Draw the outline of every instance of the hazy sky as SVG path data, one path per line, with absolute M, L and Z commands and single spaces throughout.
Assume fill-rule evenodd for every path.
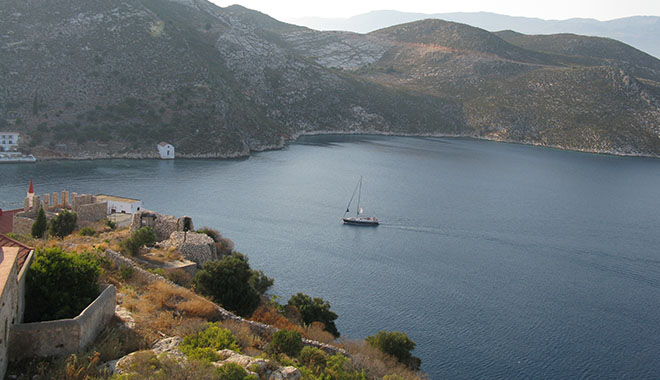
M 233 4 L 239 4 L 249 8 L 257 10 L 284 21 L 294 18 L 310 16 L 325 17 L 348 17 L 374 10 L 381 10 L 385 9 L 409 12 L 433 13 L 485 11 L 515 16 L 536 17 L 546 19 L 563 19 L 579 17 L 606 20 L 636 15 L 649 15 L 660 16 L 660 0 L 553 0 L 549 1 L 519 0 L 463 0 L 459 1 L 427 0 L 378 0 L 366 0 L 362 1 L 348 0 L 317 1 L 313 0 L 244 0 L 238 1 L 210 0 L 223 7 Z

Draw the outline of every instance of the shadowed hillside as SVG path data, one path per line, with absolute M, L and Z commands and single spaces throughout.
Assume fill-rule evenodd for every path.
M 431 135 L 459 135 L 614 153 L 658 155 L 660 61 L 617 41 L 568 35 L 527 36 L 509 32 L 493 33 L 465 25 L 437 20 L 425 20 L 384 29 L 365 35 L 346 32 L 320 32 L 278 21 L 260 13 L 238 6 L 220 8 L 204 0 L 130 0 L 119 3 L 96 0 L 56 0 L 37 5 L 25 3 L 2 3 L 0 11 L 0 124 L 25 134 L 26 148 L 43 157 L 155 157 L 155 144 L 164 140 L 174 144 L 180 157 L 237 157 L 261 150 L 281 147 L 291 138 L 310 132 L 350 132 Z

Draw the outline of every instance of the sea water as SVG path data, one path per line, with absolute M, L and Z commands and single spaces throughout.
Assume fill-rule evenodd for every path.
M 285 302 L 293 293 L 302 292 L 328 300 L 339 316 L 337 327 L 345 338 L 363 338 L 383 330 L 405 331 L 418 345 L 413 354 L 423 359 L 422 367 L 432 379 L 597 378 L 660 378 L 660 160 L 588 154 L 529 146 L 460 139 L 353 136 L 307 136 L 284 150 L 259 153 L 242 160 L 146 160 L 56 161 L 0 166 L 0 209 L 21 208 L 29 180 L 33 178 L 37 194 L 65 190 L 81 193 L 103 193 L 142 199 L 146 208 L 169 214 L 191 216 L 196 227 L 216 227 L 250 258 L 251 266 L 276 279 L 271 291 Z M 379 217 L 379 227 L 344 226 L 340 220 L 360 176 L 364 177 L 360 204 L 367 214 Z

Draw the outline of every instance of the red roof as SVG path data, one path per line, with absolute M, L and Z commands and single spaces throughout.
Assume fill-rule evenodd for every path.
M 0 210 L 0 233 L 6 233 L 13 232 L 13 218 L 16 213 L 23 211 L 22 207 L 21 209 L 9 210 Z
M 30 180 L 28 192 L 29 193 L 33 194 L 34 192 L 33 182 L 31 178 Z
M 33 248 L 27 246 L 17 241 L 6 236 L 7 235 L 0 234 L 0 247 L 15 247 L 19 248 L 18 259 L 17 257 L 18 267 L 18 272 L 20 272 L 29 254 L 33 249 Z

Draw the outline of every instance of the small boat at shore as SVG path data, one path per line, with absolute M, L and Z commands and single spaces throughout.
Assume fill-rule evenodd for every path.
M 33 155 L 24 155 L 20 153 L 16 152 L 6 152 L 4 153 L 0 153 L 0 163 L 19 163 L 24 162 L 29 163 L 33 163 L 37 161 Z
M 379 226 L 379 221 L 375 216 L 371 217 L 366 216 L 362 215 L 363 210 L 360 206 L 361 193 L 362 183 L 362 176 L 361 176 L 350 200 L 343 217 L 342 218 L 344 224 L 352 225 L 367 226 Z M 356 191 L 358 194 L 357 207 L 355 216 L 346 216 L 350 211 L 351 204 L 354 198 Z

